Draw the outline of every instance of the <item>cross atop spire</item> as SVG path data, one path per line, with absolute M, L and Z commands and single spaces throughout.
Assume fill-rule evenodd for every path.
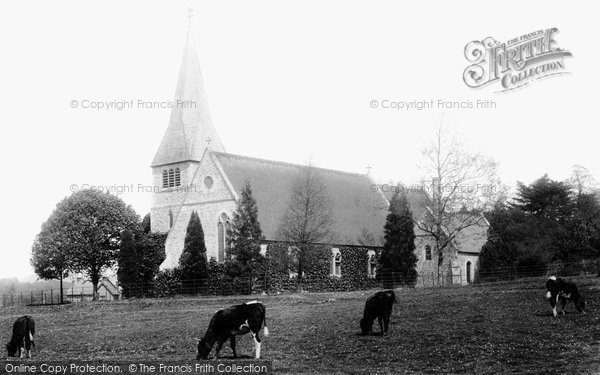
M 370 174 L 372 167 L 369 165 L 366 166 L 367 171 L 367 175 L 371 175 Z
M 189 24 L 189 27 L 191 27 L 191 23 L 193 16 L 193 8 L 188 8 L 188 16 L 187 16 Z

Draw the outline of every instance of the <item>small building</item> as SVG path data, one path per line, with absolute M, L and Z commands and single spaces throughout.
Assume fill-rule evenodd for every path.
M 83 279 L 81 276 L 76 278 L 72 279 L 70 288 L 65 291 L 64 298 L 71 302 L 93 301 L 93 286 L 91 281 Z M 108 301 L 119 300 L 120 294 L 118 289 L 108 278 L 104 277 L 99 281 L 97 293 L 98 293 L 98 300 L 103 301 Z

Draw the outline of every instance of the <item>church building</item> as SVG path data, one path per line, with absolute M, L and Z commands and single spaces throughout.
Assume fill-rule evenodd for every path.
M 208 258 L 223 262 L 228 250 L 227 232 L 243 183 L 249 182 L 258 206 L 258 217 L 265 240 L 261 248 L 266 249 L 267 244 L 279 241 L 277 234 L 281 220 L 287 209 L 293 186 L 306 166 L 227 153 L 211 120 L 201 71 L 191 31 L 189 29 L 179 74 L 169 124 L 151 165 L 155 189 L 152 195 L 151 224 L 153 232 L 168 232 L 165 247 L 167 256 L 160 269 L 176 268 L 183 249 L 187 226 L 193 211 L 198 213 L 204 232 Z M 332 235 L 327 244 L 318 244 L 331 248 L 331 277 L 344 276 L 343 248 L 359 248 L 365 253 L 364 272 L 366 277 L 375 277 L 374 254 L 381 249 L 384 225 L 388 211 L 388 199 L 368 174 L 354 173 L 319 168 L 315 168 L 321 176 L 332 204 Z M 458 271 L 460 284 L 472 281 L 482 243 L 476 241 L 461 257 L 459 249 L 454 249 L 445 269 L 454 276 Z M 424 272 L 437 261 L 431 254 L 432 242 L 417 233 L 418 267 Z M 409 193 L 409 200 L 414 214 L 423 215 L 419 206 L 426 197 L 421 194 Z M 453 266 L 465 269 L 452 271 Z M 467 261 L 471 269 L 467 270 Z

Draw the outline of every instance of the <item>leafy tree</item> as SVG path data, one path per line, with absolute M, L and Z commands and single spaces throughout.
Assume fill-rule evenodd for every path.
M 233 283 L 238 283 L 244 294 L 250 294 L 252 285 L 252 278 L 255 276 L 256 270 L 262 266 L 264 258 L 260 251 L 260 242 L 263 238 L 262 233 L 258 219 L 258 208 L 248 181 L 247 180 L 241 190 L 241 196 L 233 213 L 233 217 L 228 235 L 231 240 L 231 248 L 227 255 L 226 275 L 231 278 Z
M 415 254 L 415 245 L 414 222 L 411 214 L 406 196 L 404 192 L 396 192 L 390 202 L 389 211 L 384 229 L 385 237 L 385 242 L 381 254 L 378 259 L 379 267 L 377 274 L 378 278 L 382 279 L 386 288 L 392 288 L 396 283 L 403 282 L 412 285 L 416 281 L 417 275 L 416 268 L 417 258 Z
M 122 234 L 118 259 L 118 268 L 117 275 L 119 283 L 123 288 L 124 297 L 128 298 L 131 297 L 135 290 L 139 285 L 134 285 L 140 283 L 139 274 L 139 258 L 138 251 L 134 237 L 134 233 L 130 230 L 125 230 Z
M 145 294 L 143 288 L 152 284 L 156 275 L 158 274 L 160 265 L 165 260 L 165 244 L 167 233 L 154 233 L 150 232 L 150 215 L 147 214 L 135 231 L 125 231 L 122 237 L 118 261 L 118 270 L 117 274 L 119 281 L 123 288 L 124 297 L 141 296 Z
M 117 196 L 92 190 L 84 190 L 75 193 L 59 202 L 49 220 L 52 224 L 50 229 L 54 234 L 48 237 L 45 241 L 54 245 L 53 250 L 40 257 L 52 262 L 52 254 L 59 252 L 65 257 L 68 270 L 72 273 L 82 273 L 89 278 L 93 286 L 93 301 L 98 300 L 97 289 L 102 273 L 116 264 L 122 232 L 127 229 L 132 229 L 137 225 L 139 218 L 132 208 L 128 206 Z M 44 248 L 44 242 L 33 251 L 36 253 Z M 40 259 L 34 255 L 32 262 L 39 265 Z
M 179 267 L 182 281 L 197 280 L 201 283 L 207 279 L 208 274 L 206 253 L 206 249 L 204 239 L 204 234 L 198 214 L 194 211 L 191 215 L 187 228 L 184 244 L 184 248 L 179 260 Z
M 43 280 L 60 279 L 60 304 L 64 303 L 63 292 L 63 281 L 64 277 L 68 276 L 69 264 L 69 252 L 67 239 L 64 238 L 62 228 L 55 223 L 62 221 L 57 217 L 65 213 L 55 211 L 47 221 L 42 226 L 41 232 L 37 235 L 32 248 L 32 254 L 31 263 L 35 272 Z
M 159 271 L 160 266 L 166 257 L 165 248 L 167 233 L 145 233 L 143 232 L 137 236 L 136 247 L 139 259 L 138 272 L 138 276 L 139 282 L 145 285 L 149 285 L 152 282 Z
M 293 188 L 287 210 L 278 229 L 278 239 L 294 243 L 293 254 L 297 261 L 298 281 L 301 285 L 303 275 L 312 252 L 311 244 L 322 242 L 331 236 L 332 216 L 332 204 L 329 198 L 326 187 L 317 171 L 310 165 L 301 171 L 298 179 Z

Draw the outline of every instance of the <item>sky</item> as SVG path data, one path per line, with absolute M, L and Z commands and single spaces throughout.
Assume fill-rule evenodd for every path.
M 505 2 L 445 1 L 182 1 L 178 2 L 132 1 L 127 2 L 17 1 L 0 2 L 0 155 L 5 165 L 0 189 L 2 244 L 0 248 L 0 277 L 24 277 L 34 274 L 29 263 L 33 240 L 57 203 L 73 191 L 90 187 L 135 186 L 134 191 L 119 195 L 142 216 L 150 210 L 152 195 L 143 188 L 152 184 L 150 164 L 169 122 L 169 108 L 149 108 L 143 103 L 172 101 L 188 27 L 188 9 L 193 8 L 192 27 L 213 122 L 228 153 L 304 164 L 309 161 L 320 167 L 364 173 L 370 165 L 372 178 L 382 183 L 390 180 L 414 183 L 422 177 L 422 150 L 432 140 L 435 128 L 441 123 L 457 135 L 469 150 L 484 153 L 497 161 L 502 182 L 512 186 L 517 181 L 530 183 L 544 174 L 561 181 L 569 176 L 574 164 L 584 165 L 599 180 L 597 100 L 599 56 L 593 6 L 581 3 L 569 4 L 555 1 Z M 573 57 L 564 60 L 567 73 L 543 79 L 517 90 L 498 93 L 499 83 L 473 90 L 463 82 L 463 72 L 470 64 L 463 55 L 466 44 L 492 36 L 501 42 L 555 26 L 560 31 L 553 36 L 558 46 L 571 52 Z M 462 102 L 493 101 L 495 108 L 439 108 L 438 102 Z M 433 101 L 433 106 L 421 110 L 388 108 L 392 102 Z M 95 103 L 135 102 L 131 109 L 82 108 L 84 100 L 88 107 Z

